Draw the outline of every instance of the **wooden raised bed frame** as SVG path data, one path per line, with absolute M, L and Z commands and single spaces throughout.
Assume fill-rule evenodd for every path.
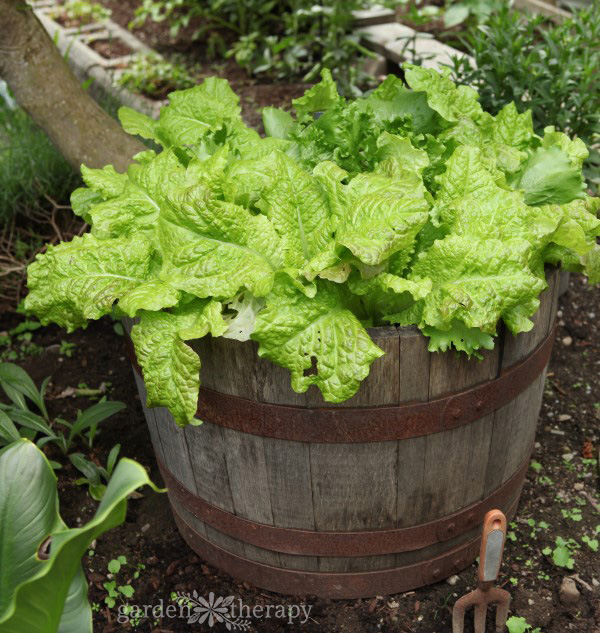
M 326 404 L 313 386 L 303 395 L 291 391 L 288 371 L 258 358 L 255 343 L 206 337 L 194 343 L 202 361 L 199 414 L 204 424 L 178 429 L 166 409 L 144 409 L 157 459 L 167 486 L 175 519 L 185 540 L 203 559 L 240 579 L 280 593 L 338 598 L 351 598 L 396 593 L 444 579 L 468 566 L 478 554 L 481 521 L 486 511 L 497 506 L 511 518 L 515 513 L 532 449 L 553 338 L 559 275 L 553 268 L 547 275 L 549 287 L 543 294 L 532 332 L 514 337 L 505 331 L 481 362 L 454 353 L 432 354 L 427 351 L 427 340 L 414 328 L 387 327 L 370 330 L 372 338 L 387 353 L 375 362 L 355 397 L 340 405 Z M 146 397 L 142 378 L 135 371 L 143 403 Z

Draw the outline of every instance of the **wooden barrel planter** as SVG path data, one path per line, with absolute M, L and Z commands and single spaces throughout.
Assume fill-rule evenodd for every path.
M 290 389 L 288 371 L 258 358 L 255 343 L 208 337 L 195 343 L 202 360 L 199 426 L 176 427 L 167 409 L 144 409 L 158 463 L 169 491 L 169 498 L 180 533 L 200 557 L 233 576 L 274 592 L 337 598 L 351 598 L 398 593 L 441 580 L 467 567 L 477 557 L 482 517 L 491 508 L 501 508 L 510 518 L 515 514 L 533 444 L 553 338 L 559 274 L 551 270 L 532 332 L 515 336 L 502 332 L 494 350 L 484 353 L 484 361 L 467 360 L 464 354 L 429 354 L 426 339 L 413 327 L 387 327 L 370 329 L 371 337 L 387 353 L 375 362 L 357 394 L 342 405 L 326 404 L 315 389 L 299 395 Z M 143 403 L 146 395 L 138 369 L 136 376 Z

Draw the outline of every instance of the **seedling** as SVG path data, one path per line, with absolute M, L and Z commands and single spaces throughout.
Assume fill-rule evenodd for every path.
M 59 354 L 66 357 L 71 358 L 75 349 L 75 344 L 62 340 L 60 346 L 59 350 Z
M 583 518 L 580 508 L 574 508 L 572 509 L 561 509 L 561 513 L 564 518 L 569 519 L 575 522 L 580 522 Z
M 109 608 L 113 608 L 118 600 L 126 606 L 126 599 L 134 596 L 135 590 L 130 581 L 122 577 L 122 583 L 118 585 L 119 581 L 118 576 L 122 573 L 125 567 L 133 568 L 133 579 L 139 578 L 140 572 L 146 568 L 143 564 L 137 564 L 135 565 L 129 564 L 125 556 L 121 555 L 109 562 L 107 567 L 109 572 L 113 575 L 114 579 L 104 583 L 103 585 L 107 592 L 107 595 L 104 600 Z
M 82 439 L 91 450 L 99 424 L 125 407 L 124 403 L 117 401 L 108 401 L 104 398 L 84 411 L 79 411 L 76 420 L 71 423 L 59 417 L 51 422 L 45 403 L 45 396 L 49 378 L 44 379 L 39 390 L 26 372 L 17 365 L 10 363 L 0 363 L 0 386 L 13 404 L 0 404 L 0 446 L 24 437 L 33 441 L 41 448 L 49 443 L 58 446 L 65 456 L 72 449 L 77 438 Z M 32 411 L 29 407 L 28 402 L 32 403 L 39 413 Z
M 509 633 L 541 633 L 540 628 L 536 627 L 535 629 L 528 623 L 526 619 L 522 617 L 513 616 L 507 620 L 506 625 Z
M 594 538 L 590 538 L 589 536 L 585 535 L 582 538 L 582 540 L 593 552 L 597 552 L 599 548 L 599 543 L 598 539 Z
M 112 474 L 120 449 L 120 444 L 115 444 L 108 455 L 106 468 L 99 466 L 95 463 L 87 459 L 80 453 L 75 453 L 68 456 L 74 467 L 78 469 L 84 476 L 76 480 L 76 485 L 87 485 L 89 494 L 94 500 L 99 501 L 102 499 L 106 490 L 106 486 Z
M 561 568 L 565 568 L 570 570 L 574 569 L 575 562 L 572 556 L 575 549 L 579 549 L 580 547 L 578 543 L 572 539 L 565 540 L 559 536 L 555 540 L 555 548 L 547 547 L 542 550 L 542 554 L 546 556 L 552 556 L 552 561 L 554 565 Z

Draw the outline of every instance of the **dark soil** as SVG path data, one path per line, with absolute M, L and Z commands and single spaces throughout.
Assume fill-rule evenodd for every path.
M 110 38 L 108 39 L 98 39 L 91 41 L 88 45 L 100 55 L 107 59 L 113 59 L 132 54 L 133 50 L 124 42 L 118 38 Z
M 513 594 L 511 612 L 526 618 L 545 633 L 600 633 L 599 557 L 582 540 L 583 535 L 593 538 L 600 518 L 594 504 L 598 498 L 598 464 L 588 460 L 598 455 L 600 406 L 598 389 L 600 292 L 577 276 L 560 302 L 560 325 L 551 363 L 533 459 L 538 463 L 529 471 L 511 538 L 508 542 L 499 582 Z M 129 625 L 116 622 L 117 608 L 108 609 L 104 603 L 108 561 L 122 554 L 130 564 L 117 578 L 119 584 L 130 579 L 135 589 L 131 605 L 169 605 L 171 592 L 197 590 L 200 595 L 234 596 L 248 606 L 298 604 L 302 601 L 311 606 L 310 619 L 303 625 L 275 618 L 254 620 L 250 629 L 266 633 L 287 631 L 365 633 L 451 633 L 451 605 L 475 585 L 475 564 L 461 573 L 453 586 L 446 581 L 408 593 L 365 600 L 332 601 L 306 596 L 300 599 L 286 598 L 239 582 L 207 565 L 189 550 L 175 527 L 166 496 L 144 489 L 142 498 L 130 499 L 126 524 L 99 538 L 92 555 L 84 557 L 84 568 L 90 584 L 90 600 L 96 604 L 95 632 L 130 631 Z M 105 319 L 71 335 L 54 326 L 33 331 L 30 343 L 14 341 L 12 351 L 25 345 L 35 354 L 19 361 L 38 383 L 47 375 L 52 375 L 48 398 L 51 414 L 73 419 L 77 409 L 88 407 L 91 400 L 69 394 L 82 383 L 93 389 L 106 384 L 109 398 L 126 402 L 127 408 L 103 424 L 91 457 L 104 464 L 112 445 L 121 443 L 121 455 L 137 459 L 149 470 L 154 481 L 161 484 L 122 337 L 116 334 L 111 320 Z M 55 453 L 50 456 L 64 464 L 59 476 L 62 516 L 71 527 L 90 519 L 97 505 L 75 482 L 76 474 L 66 459 Z M 145 633 L 222 630 L 219 626 L 187 625 L 185 618 L 142 619 L 136 629 Z M 558 568 L 541 552 L 558 537 L 574 539 L 581 548 L 574 550 L 575 571 Z M 576 573 L 590 588 L 580 585 L 581 596 L 577 605 L 563 605 L 557 595 L 563 577 Z M 15 326 L 21 317 L 7 314 L 0 318 L 0 333 Z M 59 353 L 61 340 L 75 344 L 71 358 Z M 134 565 L 145 565 L 138 578 L 133 580 Z M 580 522 L 564 516 L 581 509 Z M 550 527 L 539 527 L 541 520 Z M 489 618 L 488 631 L 494 630 Z

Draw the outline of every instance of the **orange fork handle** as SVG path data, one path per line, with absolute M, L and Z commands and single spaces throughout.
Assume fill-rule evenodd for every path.
M 496 580 L 499 572 L 506 536 L 507 521 L 505 515 L 498 509 L 488 511 L 484 519 L 478 574 L 479 581 L 487 583 Z

